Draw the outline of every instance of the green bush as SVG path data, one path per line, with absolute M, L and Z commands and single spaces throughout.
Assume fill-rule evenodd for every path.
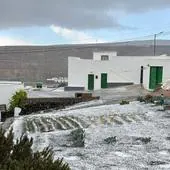
M 14 94 L 10 100 L 9 107 L 9 111 L 13 111 L 15 107 L 25 108 L 24 107 L 24 100 L 27 99 L 27 94 L 24 90 L 20 90 L 18 91 Z
M 129 104 L 129 101 L 123 100 L 120 102 L 120 105 L 124 105 Z
M 34 153 L 31 148 L 33 143 L 33 138 L 29 139 L 28 137 L 24 135 L 18 140 L 17 140 L 15 144 L 14 144 L 13 140 L 13 136 L 12 129 L 7 136 L 5 136 L 5 132 L 1 129 L 0 130 L 0 170 L 70 170 L 70 169 L 67 163 L 63 163 L 63 159 L 61 159 L 53 160 L 53 153 L 51 149 L 50 148 L 46 148 L 42 151 L 40 152 L 38 151 Z

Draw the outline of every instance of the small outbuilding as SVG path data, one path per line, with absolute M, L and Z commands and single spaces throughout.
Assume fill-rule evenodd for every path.
M 24 89 L 24 84 L 22 82 L 14 81 L 0 81 L 0 97 L 1 95 L 0 100 L 0 105 L 8 105 L 11 98 L 13 94 L 17 91 L 21 89 Z
M 113 51 L 109 52 L 103 51 L 105 52 L 93 52 L 93 59 L 82 59 L 75 57 L 68 57 L 68 87 L 66 87 L 66 90 L 96 90 L 114 87 L 123 85 L 136 84 L 141 84 L 145 88 L 149 90 L 153 90 L 169 79 L 170 79 L 170 56 L 117 56 L 117 52 Z

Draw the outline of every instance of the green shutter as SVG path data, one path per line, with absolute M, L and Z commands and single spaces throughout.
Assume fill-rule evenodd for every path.
M 88 90 L 94 90 L 94 75 L 92 74 L 88 74 Z
M 156 80 L 156 84 L 159 85 L 162 83 L 162 79 L 163 71 L 163 67 L 157 67 L 157 71 L 156 76 L 157 74 Z
M 108 87 L 107 80 L 107 73 L 101 73 L 101 88 L 107 88 Z
M 154 90 L 156 87 L 156 67 L 152 67 L 151 65 L 150 70 L 150 75 L 149 88 L 150 89 Z

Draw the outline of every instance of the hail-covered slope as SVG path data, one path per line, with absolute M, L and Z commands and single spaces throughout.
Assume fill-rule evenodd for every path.
M 85 103 L 84 107 L 83 109 L 83 104 L 75 107 L 71 107 L 64 110 L 31 115 L 20 117 L 15 119 L 12 125 L 15 133 L 15 137 L 19 137 L 24 132 L 28 134 L 29 136 L 34 138 L 34 144 L 33 148 L 36 150 L 41 149 L 46 146 L 52 146 L 56 157 L 63 157 L 69 163 L 73 170 L 88 169 L 86 170 L 104 169 L 142 169 L 146 168 L 153 169 L 170 169 L 170 115 L 166 112 L 160 111 L 160 107 L 145 104 L 136 102 L 133 102 L 128 105 L 111 104 L 109 105 L 99 105 L 99 100 L 94 107 L 95 102 Z M 85 146 L 80 148 L 71 146 L 68 137 L 71 131 L 77 128 L 83 128 L 85 131 Z M 107 143 L 105 139 L 110 138 L 116 136 L 116 142 Z M 150 137 L 151 138 L 150 142 L 144 140 Z

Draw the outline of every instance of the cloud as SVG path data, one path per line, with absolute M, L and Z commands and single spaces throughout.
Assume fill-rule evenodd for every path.
M 75 29 L 79 30 L 84 29 L 112 28 L 120 28 L 123 26 L 119 24 L 120 12 L 125 14 L 143 12 L 150 10 L 167 8 L 170 7 L 170 0 L 141 0 L 143 1 L 135 0 L 0 0 L 0 29 L 4 29 L 13 27 L 30 26 L 48 26 L 53 24 L 58 25 L 64 28 Z
M 27 42 L 23 40 L 13 38 L 7 37 L 0 37 L 0 46 L 11 46 L 16 45 L 14 46 L 19 45 L 34 45 L 31 43 Z
M 80 31 L 78 31 L 70 29 L 64 28 L 57 26 L 52 25 L 50 28 L 58 35 L 66 39 L 67 40 L 69 40 L 69 44 L 71 41 L 71 43 L 78 44 L 93 43 L 101 43 L 105 42 L 105 41 L 91 36 L 84 32 Z

